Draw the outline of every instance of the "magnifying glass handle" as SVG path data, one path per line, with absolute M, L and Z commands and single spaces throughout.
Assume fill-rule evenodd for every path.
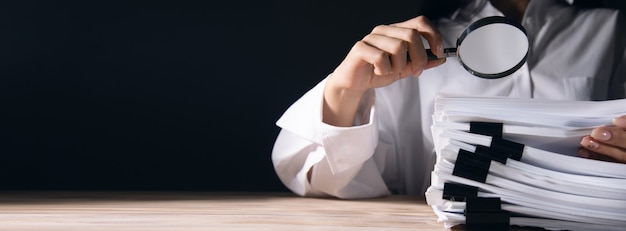
M 456 53 L 457 49 L 455 48 L 444 48 L 443 57 L 440 58 L 456 56 Z M 427 57 L 428 55 L 428 60 L 433 60 L 440 59 L 433 53 L 432 53 L 431 49 L 426 49 Z
M 441 58 L 447 57 L 456 56 L 457 48 L 444 48 L 443 56 Z M 428 58 L 428 60 L 435 60 L 440 58 L 433 53 L 432 53 L 431 49 L 427 49 L 425 50 Z M 411 61 L 410 57 L 407 53 L 407 61 Z

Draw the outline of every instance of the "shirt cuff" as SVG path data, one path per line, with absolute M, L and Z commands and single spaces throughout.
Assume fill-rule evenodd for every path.
M 359 106 L 359 110 L 355 119 L 355 126 L 349 127 L 339 127 L 330 125 L 325 123 L 321 123 L 323 134 L 322 144 L 325 150 L 328 163 L 332 173 L 336 174 L 361 165 L 372 156 L 378 142 L 377 124 L 375 121 L 374 94 L 374 90 L 369 90 L 363 97 Z
M 314 143 L 321 145 L 324 148 L 332 173 L 338 173 L 360 165 L 372 156 L 378 140 L 377 127 L 374 114 L 374 106 L 375 97 L 374 90 L 368 90 L 364 95 L 359 105 L 357 115 L 354 122 L 355 126 L 349 127 L 339 127 L 327 124 L 322 121 L 323 111 L 323 94 L 327 77 L 319 83 L 294 103 L 287 110 L 276 123 L 278 126 Z

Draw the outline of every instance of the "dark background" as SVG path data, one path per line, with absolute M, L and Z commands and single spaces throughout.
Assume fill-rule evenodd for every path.
M 360 39 L 377 24 L 397 22 L 417 15 L 421 1 L 392 0 L 383 5 L 356 1 L 45 1 L 3 1 L 0 5 L 0 190 L 181 190 L 280 191 L 286 190 L 275 174 L 271 162 L 271 149 L 279 130 L 275 123 L 285 109 L 301 95 L 329 73 L 342 59 L 354 42 Z
M 402 21 L 420 14 L 422 0 L 349 1 L 46 1 L 25 0 L 0 2 L 0 190 L 209 190 L 232 191 L 287 191 L 274 173 L 271 161 L 271 149 L 279 130 L 274 123 L 290 104 L 328 74 L 341 61 L 352 45 L 377 25 Z

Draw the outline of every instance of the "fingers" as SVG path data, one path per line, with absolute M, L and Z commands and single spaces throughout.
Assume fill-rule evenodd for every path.
M 386 37 L 397 39 L 396 43 L 402 43 L 405 47 L 405 51 L 397 56 L 398 65 L 399 70 L 405 75 L 412 74 L 416 76 L 420 74 L 427 64 L 427 56 L 419 32 L 414 29 L 384 25 L 374 27 L 372 34 L 379 35 Z M 407 51 L 411 61 L 407 63 L 406 57 Z
M 428 42 L 429 46 L 434 54 L 439 57 L 443 56 L 443 41 L 442 37 L 440 33 L 437 29 L 430 21 L 427 17 L 423 16 L 419 16 L 414 18 L 400 23 L 392 24 L 394 26 L 408 28 L 417 30 Z
M 438 58 L 440 59 L 430 60 L 428 61 L 424 69 L 427 69 L 435 67 L 440 65 L 446 62 L 446 58 Z
M 376 69 L 381 68 L 381 70 L 375 70 L 376 75 L 385 74 L 389 74 L 389 69 L 394 73 L 399 73 L 403 76 L 411 74 L 418 76 L 425 69 L 431 68 L 440 65 L 446 61 L 445 59 L 432 60 L 428 60 L 422 40 L 422 35 L 428 41 L 431 47 L 435 47 L 433 51 L 437 56 L 443 56 L 443 42 L 440 34 L 432 24 L 423 15 L 404 22 L 388 25 L 382 25 L 375 27 L 371 33 L 363 39 L 365 43 L 388 54 L 391 66 L 375 66 Z M 411 61 L 407 62 L 406 57 L 407 52 Z
M 377 75 L 382 75 L 396 73 L 402 73 L 405 68 L 406 64 L 406 56 L 408 48 L 407 42 L 401 39 L 395 37 L 372 33 L 366 36 L 362 41 L 373 47 L 375 47 L 383 51 L 387 57 L 387 62 L 376 63 L 372 63 L 375 67 L 375 71 Z
M 613 119 L 613 124 L 616 126 L 626 130 L 626 115 L 624 115 Z
M 418 17 L 401 23 L 389 25 L 381 25 L 374 28 L 372 32 L 356 43 L 346 57 L 334 71 L 335 79 L 342 79 L 341 84 L 346 88 L 360 89 L 381 87 L 411 75 L 418 76 L 426 69 L 441 65 L 447 59 L 428 60 L 424 46 L 423 41 L 429 41 L 431 47 L 442 47 L 441 36 L 425 17 Z M 441 56 L 444 52 L 435 50 L 435 54 Z M 407 60 L 407 53 L 410 60 Z
M 584 158 L 592 159 L 597 160 L 605 161 L 610 162 L 620 162 L 615 159 L 611 157 L 593 152 L 589 150 L 584 148 L 580 148 L 578 151 L 578 155 Z
M 583 137 L 580 143 L 585 149 L 579 150 L 578 154 L 584 157 L 595 159 L 608 159 L 619 162 L 626 163 L 626 115 L 614 119 L 612 123 L 616 126 L 610 126 L 600 127 L 593 129 L 590 135 Z
M 612 127 L 601 127 L 593 129 L 590 136 L 595 140 L 604 144 L 620 148 L 626 149 L 626 132 L 623 128 L 616 127 L 610 126 Z
M 379 75 L 387 75 L 393 72 L 393 68 L 391 66 L 391 62 L 386 52 L 370 44 L 363 41 L 358 41 L 355 45 L 353 49 L 357 54 L 356 55 L 370 64 L 374 66 L 374 74 Z
M 617 144 L 615 145 L 610 143 L 616 143 L 620 142 L 615 140 L 619 139 L 611 134 L 612 137 L 608 140 L 601 140 L 607 138 L 606 134 L 597 134 L 602 131 L 595 131 L 604 129 L 602 128 L 598 128 L 593 131 L 591 136 L 586 136 L 581 140 L 580 144 L 586 149 L 592 152 L 606 156 L 614 159 L 619 162 L 626 163 L 626 148 L 621 147 L 626 140 L 622 140 L 621 139 L 622 144 Z M 593 137 L 594 135 L 602 138 L 598 139 Z M 625 133 L 622 129 L 621 133 Z M 619 136 L 623 138 L 623 134 Z

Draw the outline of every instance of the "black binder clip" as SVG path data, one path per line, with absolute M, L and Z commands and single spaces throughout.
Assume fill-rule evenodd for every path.
M 503 133 L 503 123 L 485 122 L 471 121 L 470 124 L 470 133 L 485 135 L 495 137 L 502 137 Z
M 490 166 L 491 159 L 482 156 L 476 155 L 468 151 L 460 149 L 454 167 L 453 171 L 453 175 L 476 181 L 484 183 L 488 174 Z
M 519 143 L 504 139 L 493 137 L 489 148 L 498 152 L 507 153 L 509 158 L 517 160 L 521 160 L 523 154 L 524 148 L 524 144 Z
M 474 152 L 476 155 L 483 156 L 492 160 L 499 162 L 503 164 L 506 164 L 507 159 L 509 158 L 509 154 L 503 152 L 497 151 L 488 147 L 477 145 L 476 148 L 475 152 Z
M 444 182 L 443 195 L 443 199 L 447 200 L 464 202 L 469 197 L 477 197 L 478 193 L 478 187 L 471 186 L 457 183 Z
M 484 230 L 494 231 L 509 230 L 510 226 L 510 212 L 501 209 L 501 202 L 500 198 L 486 198 L 476 197 L 474 198 L 468 197 L 466 202 L 465 217 L 466 219 L 465 224 L 466 230 L 471 231 L 477 230 L 486 231 Z

